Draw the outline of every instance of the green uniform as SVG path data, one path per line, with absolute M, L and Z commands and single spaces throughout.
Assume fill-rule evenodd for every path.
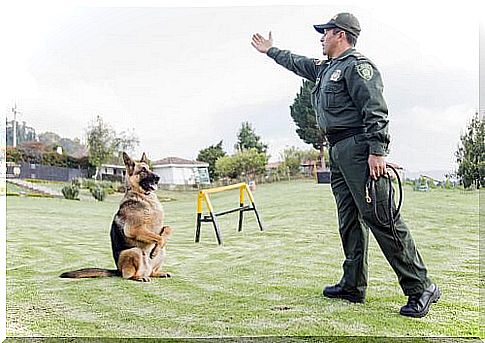
M 369 175 L 368 154 L 385 156 L 388 152 L 389 136 L 388 131 L 387 106 L 382 94 L 383 86 L 379 72 L 372 62 L 352 48 L 347 50 L 337 58 L 321 61 L 293 54 L 289 51 L 273 47 L 266 53 L 279 64 L 298 75 L 316 83 L 311 97 L 319 126 L 326 132 L 328 138 L 340 135 L 340 139 L 330 146 L 331 187 L 337 204 L 339 227 L 345 258 L 343 265 L 343 276 L 339 284 L 346 290 L 360 296 L 364 296 L 367 285 L 367 269 L 368 227 L 372 231 L 381 249 L 398 277 L 399 282 L 406 296 L 420 294 L 431 284 L 426 269 L 409 230 L 402 219 L 398 217 L 395 225 L 398 242 L 390 228 L 380 224 L 374 214 L 373 205 L 366 202 L 366 186 Z M 380 178 L 377 184 L 377 205 L 380 217 L 388 222 L 388 201 L 387 180 Z M 350 135 L 341 135 L 350 131 Z

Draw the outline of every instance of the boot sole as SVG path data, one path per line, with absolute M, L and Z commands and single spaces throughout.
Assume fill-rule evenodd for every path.
M 438 302 L 441 296 L 441 292 L 438 287 L 437 289 L 432 296 L 429 303 L 427 307 L 424 308 L 421 312 L 411 313 L 404 313 L 400 312 L 401 315 L 416 318 L 421 318 L 427 315 L 431 306 L 431 304 L 436 303 Z
M 337 299 L 341 299 L 346 300 L 353 303 L 363 303 L 366 301 L 363 299 L 355 299 L 355 298 L 351 296 L 339 295 L 332 295 L 324 293 L 323 294 L 324 296 L 330 298 Z

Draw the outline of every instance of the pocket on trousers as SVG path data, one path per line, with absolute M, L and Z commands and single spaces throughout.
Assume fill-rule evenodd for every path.
M 360 136 L 364 136 L 360 134 L 352 137 L 348 140 L 352 143 L 348 144 L 352 147 L 353 153 L 353 155 L 358 159 L 363 159 L 367 160 L 369 155 L 369 145 L 365 137 L 363 137 L 357 138 Z

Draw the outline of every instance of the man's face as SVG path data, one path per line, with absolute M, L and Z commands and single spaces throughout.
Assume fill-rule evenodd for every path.
M 323 54 L 329 56 L 329 57 L 333 57 L 333 53 L 336 49 L 341 33 L 341 32 L 334 33 L 334 28 L 329 28 L 331 29 L 325 29 L 323 35 L 320 40 L 322 44 L 323 50 Z

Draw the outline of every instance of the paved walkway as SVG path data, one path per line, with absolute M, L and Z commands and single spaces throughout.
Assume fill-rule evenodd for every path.
M 7 178 L 5 182 L 9 182 L 18 186 L 35 192 L 52 196 L 58 198 L 65 199 L 61 191 L 58 191 L 48 187 L 38 184 L 15 178 Z M 90 195 L 83 194 L 79 194 L 78 198 L 83 201 L 95 201 L 94 197 Z
M 19 179 L 6 179 L 6 182 L 9 182 L 23 188 L 34 191 L 39 193 L 48 195 L 56 197 L 64 198 L 63 194 L 60 192 L 44 186 Z

